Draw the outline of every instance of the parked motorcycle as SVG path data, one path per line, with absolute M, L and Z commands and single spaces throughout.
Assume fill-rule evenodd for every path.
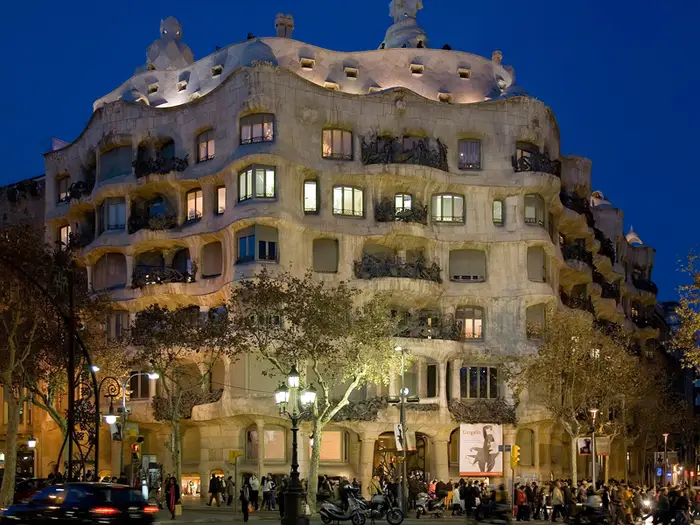
M 475 515 L 476 520 L 480 522 L 490 523 L 496 525 L 505 525 L 511 523 L 511 515 L 512 509 L 507 504 L 499 503 L 491 505 L 488 503 L 482 503 L 476 508 Z
M 437 498 L 433 499 L 429 497 L 429 495 L 425 493 L 418 494 L 418 495 L 416 502 L 416 518 L 419 519 L 421 515 L 428 515 L 437 518 L 442 518 L 445 511 L 445 498 Z
M 375 494 L 369 502 L 360 496 L 356 499 L 365 513 L 372 521 L 383 519 L 386 515 L 387 522 L 391 525 L 400 525 L 404 519 L 404 514 L 397 505 L 396 499 L 390 490 L 385 490 L 383 494 Z
M 367 517 L 365 512 L 358 500 L 357 495 L 358 489 L 348 490 L 348 507 L 346 511 L 342 504 L 326 501 L 321 504 L 319 511 L 321 521 L 326 524 L 334 522 L 338 523 L 342 521 L 351 521 L 352 525 L 365 525 Z

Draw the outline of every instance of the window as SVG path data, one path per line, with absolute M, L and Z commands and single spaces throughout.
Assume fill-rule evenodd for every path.
M 516 159 L 524 158 L 529 160 L 535 155 L 539 153 L 539 147 L 527 142 L 522 142 L 518 141 L 516 144 Z
M 481 141 L 477 139 L 464 139 L 459 141 L 459 169 L 464 170 L 477 170 L 481 169 Z
M 226 186 L 221 186 L 216 189 L 217 193 L 217 214 L 223 214 L 226 210 Z
M 462 195 L 445 194 L 443 195 L 434 195 L 432 198 L 432 220 L 436 222 L 446 222 L 450 223 L 460 222 L 464 222 L 464 199 Z
M 411 211 L 412 207 L 412 194 L 395 194 L 395 213 L 397 214 L 406 211 Z
M 59 239 L 62 247 L 67 247 L 70 241 L 71 228 L 68 224 L 59 228 Z
M 100 179 L 102 181 L 126 175 L 132 174 L 132 150 L 131 146 L 121 146 L 105 152 L 100 155 Z
M 255 260 L 255 235 L 242 236 L 238 238 L 238 254 L 237 263 L 250 262 Z
M 538 339 L 542 338 L 545 325 L 545 308 L 544 304 L 538 304 L 528 307 L 526 310 L 526 334 L 529 339 Z
M 483 309 L 479 307 L 473 307 L 459 307 L 456 312 L 456 317 L 460 327 L 460 335 L 466 339 L 483 339 L 483 317 L 484 319 Z
M 337 186 L 333 188 L 333 214 L 336 215 L 363 217 L 363 190 L 359 188 L 355 188 L 346 186 Z
M 125 332 L 129 327 L 129 316 L 128 312 L 112 312 L 107 314 L 105 326 L 105 335 L 110 340 L 121 340 Z
M 318 181 L 314 180 L 308 180 L 304 182 L 304 214 L 313 214 L 318 213 Z
M 427 373 L 427 385 L 426 394 L 429 398 L 433 397 L 437 397 L 437 390 L 438 374 L 437 365 L 433 364 L 429 364 L 426 371 Z
M 215 154 L 215 145 L 214 132 L 210 129 L 199 134 L 197 138 L 198 154 L 198 163 L 205 162 L 214 158 Z
M 341 431 L 335 431 L 325 430 L 323 434 L 321 442 L 320 460 L 324 462 L 342 462 L 346 461 L 345 446 L 345 432 Z
M 486 255 L 483 250 L 454 250 L 450 251 L 449 267 L 450 279 L 454 281 L 467 282 L 482 282 L 486 280 Z
M 474 366 L 467 366 L 460 369 L 460 393 L 462 398 L 473 399 L 494 399 L 498 397 L 498 371 L 496 367 Z
M 494 200 L 492 204 L 492 216 L 493 224 L 497 226 L 503 226 L 505 221 L 504 204 L 504 200 Z
M 240 119 L 240 144 L 248 144 L 262 142 L 270 142 L 274 140 L 274 115 L 270 114 L 253 114 Z
M 239 202 L 256 198 L 275 198 L 275 183 L 276 171 L 274 167 L 252 165 L 239 173 Z
M 164 216 L 166 213 L 166 208 L 164 198 L 159 197 L 147 203 L 148 213 L 149 217 L 153 217 Z
M 322 157 L 330 159 L 352 160 L 353 156 L 352 137 L 352 132 L 338 129 L 327 129 L 323 131 Z
M 121 287 L 125 286 L 127 281 L 126 268 L 126 260 L 124 255 L 120 253 L 107 253 L 100 258 L 95 264 L 93 271 L 93 289 L 96 291 Z
M 245 229 L 237 233 L 238 254 L 237 259 L 237 264 L 255 261 L 255 260 L 277 262 L 278 258 L 278 252 L 277 248 L 278 238 L 278 233 L 276 228 L 260 225 L 256 225 Z
M 276 241 L 260 240 L 258 242 L 258 260 L 276 261 L 277 259 Z
M 222 263 L 223 259 L 222 246 L 222 242 L 216 241 L 205 245 L 202 250 L 202 278 L 212 278 L 221 275 L 222 271 Z
M 528 280 L 536 282 L 546 282 L 546 259 L 544 249 L 539 246 L 535 246 L 531 247 L 528 247 L 527 254 L 527 258 Z
M 203 193 L 201 189 L 197 189 L 188 192 L 186 196 L 187 198 L 187 221 L 192 221 L 198 219 L 202 217 L 203 203 Z
M 530 224 L 544 226 L 545 222 L 545 206 L 543 198 L 539 195 L 535 194 L 525 195 L 525 223 Z
M 101 231 L 122 230 L 125 228 L 126 219 L 125 218 L 126 212 L 124 199 L 118 198 L 108 198 L 100 205 Z
M 57 187 L 57 200 L 59 203 L 68 201 L 69 197 L 70 177 L 66 176 L 62 176 L 56 179 Z
M 281 430 L 265 429 L 263 432 L 263 440 L 264 460 L 273 461 L 285 461 L 286 457 L 286 453 L 285 431 Z M 259 434 L 257 429 L 251 429 L 247 431 L 246 448 L 246 458 L 250 460 L 254 460 L 258 459 L 259 453 Z
M 312 255 L 313 267 L 313 271 L 321 273 L 336 273 L 338 270 L 338 243 L 337 239 L 314 239 L 313 244 L 313 251 Z
M 147 373 L 134 371 L 130 374 L 131 376 L 129 387 L 131 392 L 130 399 L 137 399 L 141 400 L 150 398 L 150 381 Z

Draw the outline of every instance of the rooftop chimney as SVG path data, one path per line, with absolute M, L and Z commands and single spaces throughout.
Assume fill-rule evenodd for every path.
M 501 65 L 503 56 L 501 51 L 497 50 L 492 53 L 492 60 L 495 64 L 500 65 Z
M 281 37 L 292 38 L 292 35 L 294 27 L 294 20 L 291 14 L 284 15 L 286 14 L 278 13 L 275 19 L 276 36 Z

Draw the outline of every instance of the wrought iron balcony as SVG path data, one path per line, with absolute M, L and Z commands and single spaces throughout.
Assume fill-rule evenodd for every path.
M 418 314 L 413 315 L 407 314 L 400 320 L 398 333 L 395 336 L 400 337 L 423 339 L 460 340 L 461 336 L 460 328 L 452 316 L 429 316 Z
M 644 328 L 652 326 L 651 319 L 645 315 L 641 314 L 631 316 L 633 323 L 639 328 Z
M 657 286 L 651 280 L 640 278 L 635 278 L 633 275 L 632 280 L 632 285 L 639 290 L 645 291 L 656 295 L 658 291 Z
M 361 279 L 371 279 L 385 277 L 392 277 L 407 278 L 425 280 L 442 283 L 441 268 L 435 263 L 428 265 L 424 258 L 420 258 L 414 262 L 405 262 L 396 257 L 379 257 L 368 254 L 364 254 L 362 260 L 354 262 L 354 273 L 356 278 Z
M 613 265 L 615 264 L 616 253 L 614 244 L 610 239 L 606 237 L 602 231 L 597 228 L 593 228 L 595 237 L 600 243 L 600 248 L 598 254 L 603 256 L 607 256 L 610 260 Z
M 570 244 L 568 245 L 562 245 L 561 248 L 562 254 L 565 260 L 576 260 L 581 261 L 587 264 L 592 267 L 593 266 L 592 257 L 592 253 L 588 251 L 582 246 L 578 244 Z
M 595 221 L 594 220 L 593 215 L 590 209 L 590 204 L 587 198 L 578 195 L 573 193 L 568 193 L 563 190 L 560 193 L 560 200 L 564 206 L 576 212 L 585 216 L 588 226 L 593 227 Z
M 447 146 L 442 143 L 440 139 L 424 138 L 380 136 L 371 136 L 363 138 L 361 148 L 361 156 L 363 164 L 367 165 L 374 164 L 416 164 L 436 168 L 448 172 L 447 151 Z
M 405 222 L 413 222 L 427 225 L 428 210 L 426 206 L 415 201 L 410 208 L 397 208 L 392 199 L 387 198 L 375 205 L 375 220 L 378 222 L 392 222 L 396 221 Z
M 148 285 L 155 285 L 169 283 L 190 283 L 195 281 L 196 269 L 196 265 L 192 264 L 191 272 L 182 272 L 174 268 L 169 267 L 151 266 L 139 265 L 134 268 L 132 276 L 132 288 L 139 289 Z
M 95 237 L 95 233 L 94 229 L 87 228 L 74 232 L 70 233 L 68 246 L 72 249 L 78 249 L 83 248 L 89 245 L 93 241 Z
M 590 296 L 585 297 L 579 296 L 569 296 L 564 292 L 560 290 L 560 296 L 562 303 L 566 306 L 570 308 L 578 309 L 589 312 L 593 313 L 594 311 L 592 301 Z
M 531 152 L 528 156 L 512 156 L 512 164 L 515 172 L 542 172 L 561 177 L 561 162 L 558 160 L 554 160 L 550 159 L 548 154 Z
M 177 226 L 177 220 L 174 214 L 158 214 L 153 216 L 149 216 L 144 214 L 131 214 L 128 221 L 128 233 L 132 234 L 142 229 L 148 229 L 154 231 L 166 230 L 171 229 Z
M 602 289 L 601 297 L 607 299 L 615 299 L 617 303 L 620 299 L 620 289 L 619 284 L 617 281 L 613 283 L 607 283 L 603 284 Z
M 152 174 L 165 174 L 173 171 L 182 172 L 188 167 L 188 156 L 181 158 L 176 157 L 164 158 L 158 156 L 154 158 L 140 159 L 135 160 L 132 164 L 134 168 L 134 174 L 137 179 Z
M 67 196 L 67 200 L 75 199 L 79 199 L 84 196 L 89 196 L 94 188 L 95 181 L 94 180 L 90 181 L 78 181 L 71 184 L 68 189 Z

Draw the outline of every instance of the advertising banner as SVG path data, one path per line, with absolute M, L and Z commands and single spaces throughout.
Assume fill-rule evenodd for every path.
M 592 443 L 592 437 L 585 437 L 583 438 L 577 438 L 577 446 L 579 455 L 591 455 Z
M 597 456 L 609 456 L 611 447 L 611 441 L 610 437 L 596 437 L 595 442 L 595 451 Z
M 503 442 L 502 425 L 490 424 L 460 424 L 460 455 L 459 462 L 460 476 L 471 476 L 478 477 L 503 475 L 503 453 L 498 451 Z

